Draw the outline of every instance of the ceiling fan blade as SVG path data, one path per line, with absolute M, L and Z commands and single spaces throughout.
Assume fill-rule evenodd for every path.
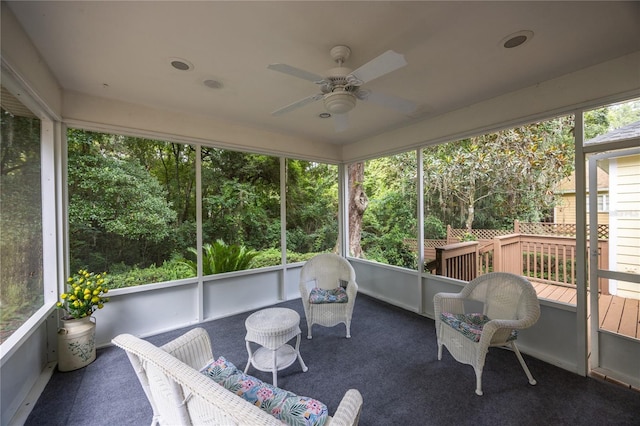
M 375 58 L 354 71 L 349 75 L 352 76 L 362 84 L 368 82 L 407 65 L 404 55 L 397 53 L 392 50 L 389 50 Z
M 323 94 L 315 94 L 297 101 L 290 104 L 272 112 L 271 114 L 274 116 L 278 116 L 286 113 L 318 100 L 322 99 Z
M 337 133 L 342 132 L 348 129 L 349 127 L 348 113 L 344 113 L 342 114 L 335 114 L 333 115 L 334 121 L 334 128 Z
M 358 91 L 366 93 L 362 95 L 358 94 L 358 98 L 362 100 L 374 103 L 387 108 L 393 109 L 402 113 L 408 114 L 413 112 L 417 109 L 417 105 L 413 102 L 399 97 L 376 92 L 364 91 Z
M 266 66 L 267 68 L 273 70 L 278 71 L 283 73 L 319 84 L 319 83 L 324 81 L 324 78 L 320 75 L 303 70 L 286 64 L 277 63 Z

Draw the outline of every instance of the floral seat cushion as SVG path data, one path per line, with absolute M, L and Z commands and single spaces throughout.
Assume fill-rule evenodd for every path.
M 479 342 L 484 325 L 491 320 L 490 318 L 485 315 L 479 313 L 461 314 L 456 314 L 444 312 L 440 316 L 442 321 L 461 333 L 466 337 L 475 342 Z M 515 340 L 517 337 L 517 330 L 512 330 L 511 334 L 507 340 L 508 341 Z
M 268 413 L 289 426 L 305 425 L 314 426 L 322 426 L 328 419 L 328 410 L 326 405 L 314 399 L 297 395 L 264 382 L 239 370 L 230 362 L 223 357 L 219 357 L 200 371 L 227 389 Z
M 324 289 L 316 287 L 312 289 L 310 293 L 309 300 L 311 304 L 336 303 L 348 303 L 348 296 L 345 289 L 340 286 L 334 289 Z

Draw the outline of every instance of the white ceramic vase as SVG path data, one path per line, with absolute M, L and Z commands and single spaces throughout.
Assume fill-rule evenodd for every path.
M 75 370 L 84 367 L 94 361 L 96 357 L 95 338 L 95 331 L 96 325 L 95 318 L 91 317 L 85 317 L 77 319 L 62 319 L 62 326 L 58 331 L 58 369 L 63 372 Z

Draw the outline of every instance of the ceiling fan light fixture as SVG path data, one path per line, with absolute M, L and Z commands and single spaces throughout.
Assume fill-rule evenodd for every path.
M 349 92 L 343 91 L 336 91 L 329 93 L 324 96 L 324 105 L 326 110 L 332 114 L 343 114 L 348 112 L 354 108 L 356 104 L 356 99 L 355 95 Z

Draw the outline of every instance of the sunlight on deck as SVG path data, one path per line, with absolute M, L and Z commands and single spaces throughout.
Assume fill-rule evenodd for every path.
M 599 325 L 602 329 L 623 335 L 635 338 L 640 340 L 640 301 L 635 299 L 625 298 L 612 295 L 601 295 L 599 301 L 600 320 Z M 576 304 L 577 292 L 575 288 L 551 285 L 531 281 L 539 298 L 575 305 Z

